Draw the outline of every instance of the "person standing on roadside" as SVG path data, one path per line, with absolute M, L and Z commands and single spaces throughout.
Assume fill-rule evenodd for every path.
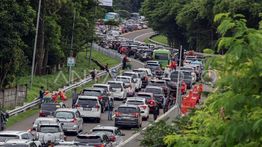
M 127 67 L 127 65 L 128 59 L 126 54 L 122 60 L 122 68 L 124 71 Z
M 112 97 L 109 101 L 108 108 L 108 120 L 113 120 L 112 117 L 112 112 L 114 107 L 114 103 Z
M 155 106 L 153 112 L 154 120 L 156 120 L 159 114 L 159 108 L 158 104 L 155 104 Z
M 92 81 L 93 80 L 94 80 L 96 84 L 96 75 L 97 73 L 95 68 L 93 68 L 93 69 L 90 74 L 91 74 Z
M 77 90 L 75 87 L 72 93 L 72 109 L 75 105 L 78 97 Z
M 40 87 L 39 95 L 38 99 L 40 100 L 39 107 L 40 108 L 45 94 L 45 91 L 43 86 Z

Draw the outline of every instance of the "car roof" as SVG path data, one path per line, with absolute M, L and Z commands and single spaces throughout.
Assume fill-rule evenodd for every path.
M 51 120 L 49 121 L 55 120 L 53 121 L 59 120 L 57 118 L 49 117 L 39 117 L 35 119 L 39 121 L 46 120 Z
M 17 131 L 9 130 L 5 130 L 7 131 L 2 131 L 1 130 L 0 135 L 18 135 L 23 134 L 28 132 L 24 131 Z
M 132 71 L 126 71 L 122 74 L 126 73 L 133 74 L 138 74 L 136 72 Z
M 89 96 L 82 95 L 78 96 L 78 98 L 85 99 L 98 99 L 98 97 L 94 96 Z
M 151 82 L 167 82 L 165 80 L 153 79 L 151 80 L 149 81 Z
M 105 84 L 93 84 L 93 88 L 95 86 L 102 86 L 109 87 L 111 85 Z
M 101 126 L 99 125 L 95 127 L 91 130 L 95 129 L 99 129 L 112 130 L 119 129 L 117 127 L 111 126 Z
M 149 95 L 153 96 L 153 93 L 145 92 L 138 92 L 137 95 L 141 95 L 139 94 L 145 95 Z
M 13 144 L 21 144 L 26 143 L 26 144 L 31 142 L 33 141 L 22 139 L 12 139 L 8 140 L 4 143 Z
M 152 71 L 148 68 L 138 68 L 137 70 L 150 71 Z
M 91 87 L 89 88 L 85 88 L 84 91 L 104 91 L 104 89 L 103 88 L 99 88 Z
M 147 85 L 145 89 L 148 88 L 161 89 L 163 88 L 158 86 L 153 86 L 149 85 L 148 87 Z
M 145 99 L 140 97 L 128 97 L 126 100 L 126 101 L 131 100 L 144 101 L 145 101 Z
M 42 122 L 44 123 L 40 123 L 39 126 L 43 126 L 41 125 L 46 126 L 59 126 L 61 124 L 54 122 Z
M 128 107 L 137 108 L 139 106 L 127 104 L 123 104 L 118 107 Z
M 125 82 L 121 81 L 109 81 L 106 83 L 116 83 L 123 84 Z
M 126 78 L 131 79 L 133 77 L 127 76 L 117 76 L 118 79 L 118 77 L 121 78 Z
M 71 112 L 77 112 L 79 110 L 72 108 L 60 108 L 56 110 L 56 112 L 60 111 Z

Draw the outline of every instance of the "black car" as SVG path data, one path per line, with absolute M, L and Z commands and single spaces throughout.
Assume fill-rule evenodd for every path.
M 58 108 L 64 108 L 67 106 L 63 103 L 53 103 L 55 102 L 51 103 L 51 102 L 49 103 L 42 103 L 41 106 L 39 114 L 39 117 L 42 117 L 53 116 L 55 112 Z

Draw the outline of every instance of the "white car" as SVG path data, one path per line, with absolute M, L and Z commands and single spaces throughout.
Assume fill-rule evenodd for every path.
M 96 119 L 97 123 L 100 123 L 101 117 L 102 109 L 101 105 L 99 101 L 99 98 L 94 96 L 79 96 L 76 102 L 76 107 L 80 113 L 80 116 L 83 118 L 91 118 Z
M 135 94 L 135 85 L 132 77 L 128 76 L 117 76 L 116 79 L 116 81 L 120 81 L 124 82 L 125 88 L 127 92 L 127 97 L 132 96 L 136 95 Z
M 24 131 L 1 131 L 0 134 L 0 145 L 2 145 L 7 141 L 13 139 L 21 139 L 29 141 L 34 141 L 35 139 L 35 138 L 30 132 Z M 36 141 L 36 143 L 35 141 L 36 145 L 40 146 L 41 145 L 40 141 Z
M 34 129 L 32 130 L 36 129 L 39 124 L 44 123 L 59 123 L 59 120 L 56 118 L 42 117 L 37 118 L 35 121 L 34 121 L 32 129 Z
M 8 140 L 2 145 L 0 146 L 3 147 L 40 147 L 41 145 L 40 146 L 39 141 L 34 141 L 23 139 L 10 139 L 12 140 Z
M 59 119 L 60 123 L 63 123 L 62 127 L 65 133 L 66 132 L 72 132 L 77 133 L 82 131 L 83 129 L 83 120 L 81 116 L 80 115 L 79 111 L 77 109 L 67 108 L 60 108 L 58 109 L 57 109 L 54 116 Z
M 36 138 L 40 141 L 42 145 L 47 145 L 49 142 L 52 143 L 56 144 L 64 140 L 65 138 L 65 136 L 62 127 L 60 123 L 42 123 L 38 125 L 36 131 Z
M 93 88 L 100 88 L 105 89 L 110 99 L 111 97 L 112 99 L 112 93 L 110 87 L 110 85 L 108 84 L 95 84 L 94 83 Z
M 112 97 L 115 99 L 126 99 L 127 95 L 127 94 L 126 90 L 124 86 L 124 82 L 120 81 L 108 81 L 107 84 L 110 85 L 110 90 L 112 94 Z
M 145 98 L 137 97 L 129 97 L 128 99 L 127 97 L 126 104 L 129 105 L 135 105 L 139 106 L 139 107 L 141 111 L 141 115 L 144 120 L 147 120 L 149 117 L 149 108 L 147 104 L 147 100 Z
M 97 126 L 90 131 L 92 132 L 104 132 L 109 136 L 109 140 L 112 142 L 113 146 L 116 146 L 122 143 L 123 141 L 123 137 L 121 137 L 126 135 L 122 133 L 121 130 L 116 127 L 112 126 Z
M 124 76 L 129 76 L 133 78 L 134 79 L 136 91 L 139 91 L 141 89 L 142 85 L 142 81 L 140 77 L 139 78 L 139 73 L 130 71 L 127 71 L 122 74 Z
M 153 77 L 152 71 L 148 68 L 139 68 L 135 70 L 140 71 L 145 71 L 149 77 Z

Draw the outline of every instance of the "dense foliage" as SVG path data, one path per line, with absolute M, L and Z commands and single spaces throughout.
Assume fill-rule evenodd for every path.
M 71 46 L 70 48 L 72 33 L 74 37 L 72 51 L 72 53 L 75 57 L 79 51 L 87 48 L 87 44 L 91 42 L 92 38 L 92 33 L 94 33 L 94 18 L 97 17 L 94 12 L 95 12 L 96 1 L 90 0 L 42 0 L 41 7 L 41 15 L 39 25 L 38 40 L 36 56 L 36 73 L 40 75 L 45 74 L 49 69 L 54 70 L 58 64 L 63 64 L 71 51 Z M 0 88 L 10 86 L 17 76 L 28 75 L 32 59 L 35 32 L 36 19 L 38 8 L 38 1 L 32 0 L 2 0 L 0 7 L 0 16 L 1 20 L 0 25 L 0 69 Z M 73 31 L 73 22 L 75 22 L 75 27 Z M 98 8 L 97 14 L 102 11 Z
M 141 7 L 141 3 L 145 0 L 114 0 L 113 2 L 113 6 L 114 10 L 124 10 L 130 12 L 128 13 L 138 12 L 139 12 L 139 11 Z
M 229 50 L 225 55 L 216 57 L 209 60 L 210 64 L 219 72 L 221 78 L 216 85 L 216 91 L 209 95 L 202 108 L 192 113 L 190 117 L 186 117 L 186 121 L 181 121 L 177 124 L 175 124 L 178 128 L 170 134 L 164 137 L 165 146 L 185 146 L 183 147 L 196 146 L 207 147 L 214 146 L 218 147 L 227 146 L 234 146 L 257 147 L 262 145 L 262 107 L 261 109 L 262 101 L 262 74 L 262 55 L 261 51 L 262 45 L 262 29 L 251 28 L 247 26 L 247 21 L 244 16 L 240 14 L 234 15 L 230 13 L 222 13 L 214 16 L 214 22 L 219 24 L 217 30 L 221 36 L 218 40 L 217 44 L 219 50 L 225 49 Z M 148 141 L 145 137 L 143 142 Z M 149 133 L 144 136 L 153 135 Z M 152 144 L 149 146 L 153 146 L 156 144 Z
M 217 33 L 216 25 L 213 21 L 216 14 L 220 13 L 229 12 L 233 14 L 243 14 L 247 20 L 247 27 L 258 28 L 258 23 L 260 19 L 259 13 L 262 12 L 262 1 L 254 0 L 160 0 L 145 0 L 142 6 L 142 11 L 143 13 L 149 21 L 149 23 L 154 30 L 158 32 L 167 36 L 169 40 L 169 44 L 177 48 L 182 45 L 186 48 L 201 51 L 205 48 L 211 48 L 215 49 L 217 46 L 216 42 L 220 36 Z M 224 50 L 221 50 L 222 53 Z

